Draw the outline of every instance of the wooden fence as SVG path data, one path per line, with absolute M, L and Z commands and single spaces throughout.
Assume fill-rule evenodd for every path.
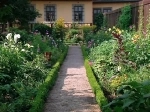
M 132 21 L 131 25 L 135 25 L 136 29 L 138 29 L 139 19 L 139 12 L 140 6 L 143 6 L 143 17 L 144 17 L 143 19 L 144 29 L 147 23 L 147 19 L 150 12 L 150 0 L 144 0 L 139 2 L 132 4 L 131 5 L 132 20 Z M 111 12 L 105 14 L 107 20 L 108 26 L 108 27 L 112 27 L 116 25 L 118 21 L 119 17 L 121 14 L 121 8 L 116 10 L 115 10 Z

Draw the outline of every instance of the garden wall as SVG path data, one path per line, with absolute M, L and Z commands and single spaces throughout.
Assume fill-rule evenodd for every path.
M 147 23 L 147 21 L 146 21 L 149 14 L 147 13 L 149 13 L 150 5 L 150 0 L 144 0 L 136 3 L 131 4 L 131 9 L 132 13 L 131 11 L 132 15 L 132 24 L 130 25 L 135 25 L 138 30 L 139 16 L 139 7 L 143 5 L 143 15 L 144 19 L 143 21 L 144 25 L 144 29 Z M 118 9 L 113 11 L 106 14 L 105 15 L 108 23 L 108 27 L 111 27 L 116 25 L 118 21 L 119 17 L 121 14 L 121 8 Z

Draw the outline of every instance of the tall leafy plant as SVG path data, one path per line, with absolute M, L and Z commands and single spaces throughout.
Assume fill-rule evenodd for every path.
M 54 37 L 54 39 L 58 40 L 56 39 L 61 39 L 63 41 L 64 40 L 65 32 L 65 28 L 64 19 L 61 18 L 57 20 L 54 24 L 52 32 L 52 36 Z
M 94 24 L 96 25 L 96 29 L 98 32 L 99 28 L 100 30 L 103 25 L 104 15 L 101 13 L 99 13 L 94 20 Z
M 129 28 L 129 27 L 131 24 L 132 15 L 131 14 L 131 7 L 132 6 L 128 5 L 124 7 L 123 7 L 121 11 L 121 14 L 119 18 L 118 24 L 121 29 L 125 29 Z

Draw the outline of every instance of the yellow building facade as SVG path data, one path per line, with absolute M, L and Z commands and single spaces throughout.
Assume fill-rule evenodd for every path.
M 36 18 L 33 22 L 36 23 L 47 23 L 47 24 L 55 22 L 57 19 L 62 18 L 64 19 L 65 23 L 74 23 L 76 22 L 84 24 L 92 24 L 93 22 L 94 17 L 99 13 L 102 12 L 102 13 L 106 13 L 113 10 L 120 8 L 128 4 L 133 3 L 139 1 L 137 0 L 126 0 L 123 2 L 124 0 L 31 0 L 31 3 L 34 9 L 36 9 L 41 15 L 41 16 Z M 119 1 L 121 2 L 118 2 Z

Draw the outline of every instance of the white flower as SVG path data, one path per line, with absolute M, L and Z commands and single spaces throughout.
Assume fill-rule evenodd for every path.
M 30 46 L 30 44 L 26 43 L 28 44 L 23 45 L 26 46 L 29 48 Z
M 9 41 L 10 39 L 11 41 L 12 33 L 8 33 L 6 37 Z
M 17 51 L 20 49 L 16 48 L 14 49 Z
M 31 45 L 27 43 L 28 44 L 23 45 L 26 46 L 29 48 L 35 47 Z
M 23 52 L 25 52 L 25 49 L 20 50 Z
M 33 48 L 35 46 L 30 45 L 30 48 Z
M 14 37 L 14 42 L 17 43 L 17 41 L 20 37 L 20 34 L 15 34 Z
M 13 45 L 11 45 L 11 48 L 15 48 L 15 46 Z
M 117 70 L 120 71 L 121 71 L 121 66 L 118 66 Z

